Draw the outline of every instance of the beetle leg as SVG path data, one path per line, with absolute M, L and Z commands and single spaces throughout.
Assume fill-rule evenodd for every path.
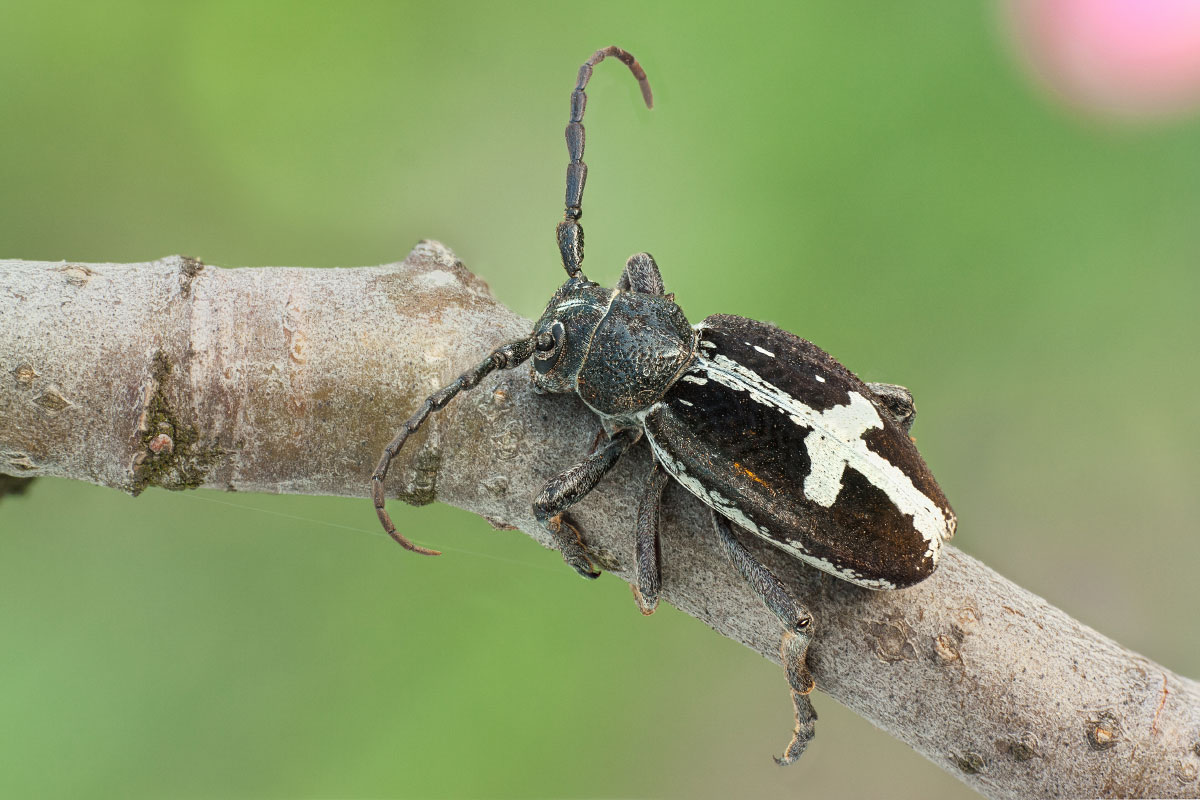
M 905 433 L 909 432 L 915 419 L 916 410 L 912 394 L 906 387 L 894 384 L 880 383 L 866 383 L 867 386 L 877 397 L 898 422 Z
M 597 452 L 601 447 L 610 437 L 607 431 L 602 427 L 597 433 L 587 453 L 588 457 Z
M 662 494 L 669 479 L 669 475 L 656 460 L 652 465 L 651 471 L 638 507 L 635 544 L 636 556 L 636 581 L 632 588 L 634 596 L 643 615 L 649 615 L 654 612 L 658 603 L 661 581 L 659 554 L 659 526 Z
M 807 637 L 785 630 L 780 649 L 781 661 L 785 664 L 794 708 L 795 721 L 792 738 L 786 748 L 782 757 L 775 757 L 775 762 L 782 766 L 793 763 L 802 755 L 815 734 L 815 723 L 817 716 L 811 702 L 811 692 L 814 685 L 806 664 L 806 657 L 809 641 Z M 794 687 L 798 684 L 808 687 L 800 692 Z
M 648 253 L 636 253 L 628 259 L 625 267 L 617 286 L 618 290 L 635 292 L 660 296 L 664 294 L 665 288 L 661 274 L 652 256 Z
M 641 435 L 641 429 L 627 429 L 616 432 L 598 451 L 588 456 L 581 462 L 552 479 L 543 489 L 534 502 L 533 509 L 538 522 L 552 535 L 566 562 L 585 578 L 597 578 L 600 573 L 593 566 L 577 529 L 563 514 L 565 510 L 585 497 L 628 449 Z
M 792 597 L 777 578 L 764 566 L 735 538 L 728 519 L 712 510 L 712 521 L 727 555 L 738 571 L 764 603 L 780 620 L 787 630 L 802 633 L 807 637 L 812 618 L 811 614 Z M 805 687 L 795 686 L 799 690 Z
M 806 663 L 807 650 L 811 639 L 812 615 L 791 596 L 778 579 L 735 538 L 729 522 L 715 511 L 711 511 L 713 523 L 726 553 L 738 571 L 764 603 L 783 622 L 784 630 L 780 651 L 794 706 L 796 721 L 792 738 L 782 757 L 775 760 L 782 765 L 791 764 L 802 754 L 814 734 L 816 716 L 808 696 L 815 686 Z

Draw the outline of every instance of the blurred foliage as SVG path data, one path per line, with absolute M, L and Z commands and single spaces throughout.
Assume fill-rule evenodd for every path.
M 577 66 L 597 47 L 618 42 L 647 67 L 658 101 L 648 113 L 619 64 L 598 68 L 589 93 L 588 275 L 611 283 L 630 252 L 650 249 L 692 320 L 720 311 L 771 320 L 819 343 L 867 379 L 906 383 L 921 407 L 914 433 L 960 515 L 959 546 L 1102 632 L 1184 674 L 1200 675 L 1196 625 L 1200 459 L 1196 364 L 1200 191 L 1200 124 L 1115 129 L 1079 119 L 1045 101 L 1012 63 L 990 6 L 983 4 L 652 4 L 3 2 L 0 18 L 0 258 L 127 262 L 183 252 L 217 265 L 362 265 L 400 260 L 418 238 L 442 239 L 512 307 L 534 316 L 561 277 L 552 230 L 561 213 L 568 97 Z M 46 479 L 0 505 L 0 712 L 0 797 L 380 797 L 819 796 L 962 797 L 964 786 L 824 697 L 817 742 L 801 764 L 781 772 L 768 758 L 785 743 L 791 719 L 783 678 L 774 666 L 669 608 L 643 620 L 621 581 L 580 582 L 555 554 L 451 508 L 395 509 L 401 528 L 448 555 L 417 560 L 380 536 L 367 500 L 150 492 L 136 500 L 93 487 Z

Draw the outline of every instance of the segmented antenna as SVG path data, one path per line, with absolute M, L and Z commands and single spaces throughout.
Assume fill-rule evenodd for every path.
M 565 207 L 565 219 L 557 226 L 557 238 L 564 268 L 572 278 L 582 275 L 583 245 L 583 231 L 578 221 L 582 214 L 582 197 L 587 175 L 587 166 L 583 161 L 585 130 L 582 122 L 587 100 L 585 89 L 596 65 L 608 57 L 615 57 L 627 65 L 638 82 L 647 108 L 653 108 L 652 92 L 645 71 L 631 54 L 615 45 L 597 51 L 580 67 L 576 85 L 571 95 L 570 117 L 565 133 L 570 162 L 567 169 Z
M 495 350 L 478 365 L 428 397 L 417 411 L 406 421 L 398 434 L 386 447 L 372 477 L 372 496 L 378 517 L 387 533 L 405 549 L 425 555 L 440 555 L 438 551 L 416 545 L 398 532 L 385 508 L 385 493 L 384 482 L 391 463 L 409 437 L 417 432 L 431 414 L 438 412 L 460 393 L 474 388 L 484 377 L 499 369 L 512 369 L 526 362 L 538 348 L 544 350 L 551 348 L 555 342 L 549 332 L 538 335 L 508 343 Z

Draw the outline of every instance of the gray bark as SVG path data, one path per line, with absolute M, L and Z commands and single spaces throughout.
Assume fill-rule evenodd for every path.
M 494 345 L 529 334 L 531 324 L 499 305 L 446 247 L 425 241 L 401 265 L 335 270 L 213 268 L 179 257 L 132 265 L 0 261 L 0 472 L 24 478 L 52 474 L 136 492 L 149 485 L 368 497 L 370 474 L 383 447 L 422 398 L 479 360 Z M 906 591 L 871 593 L 818 572 L 747 536 L 748 544 L 815 614 L 817 629 L 809 660 L 819 689 L 871 720 L 987 796 L 999 798 L 1109 796 L 1193 797 L 1200 793 L 1200 686 L 1117 644 L 951 547 L 934 577 Z M 388 495 L 419 503 L 439 499 L 550 544 L 529 509 L 533 490 L 589 449 L 599 425 L 575 397 L 533 395 L 523 368 L 495 375 L 436 415 L 393 464 Z M 662 527 L 663 599 L 776 661 L 780 627 L 726 563 L 701 505 L 676 487 L 668 489 Z M 573 514 L 603 567 L 631 580 L 635 505 L 649 468 L 649 453 L 639 445 Z

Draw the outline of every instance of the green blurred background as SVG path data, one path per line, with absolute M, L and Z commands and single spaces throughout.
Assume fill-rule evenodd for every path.
M 568 97 L 577 67 L 596 47 L 618 42 L 648 69 L 658 104 L 647 113 L 626 70 L 606 63 L 590 85 L 587 214 L 589 276 L 611 283 L 632 251 L 652 250 L 691 319 L 725 311 L 773 321 L 821 344 L 866 379 L 907 383 L 921 407 L 914 434 L 961 517 L 957 545 L 1107 635 L 1181 673 L 1200 677 L 1197 392 L 1200 122 L 1121 128 L 1084 120 L 1045 99 L 1016 66 L 990 3 L 712 5 L 625 3 L 46 3 L 0 5 L 0 258 L 129 262 L 182 252 L 216 265 L 366 265 L 400 260 L 418 238 L 442 239 L 514 309 L 535 316 L 561 276 L 552 230 L 561 213 Z M 779 771 L 768 758 L 786 742 L 791 712 L 776 666 L 669 608 L 643 620 L 620 580 L 579 581 L 555 554 L 452 508 L 392 509 L 402 529 L 449 554 L 422 561 L 381 537 L 367 500 L 150 491 L 136 500 L 88 485 L 41 479 L 25 497 L 0 500 L 0 797 L 489 797 L 970 796 L 965 786 L 823 696 L 818 739 L 800 765 Z

